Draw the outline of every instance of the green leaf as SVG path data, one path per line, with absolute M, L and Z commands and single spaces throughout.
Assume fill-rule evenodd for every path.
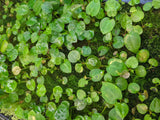
M 8 77 L 9 73 L 7 69 L 7 67 L 6 67 L 2 64 L 0 64 L 0 74 L 1 78 L 0 76 L 0 81 L 8 80 Z
M 130 83 L 128 86 L 128 91 L 133 94 L 135 94 L 140 91 L 140 86 L 136 83 Z
M 54 115 L 55 120 L 65 120 L 69 118 L 69 102 L 67 101 L 63 101 L 58 107 Z
M 58 32 L 59 33 L 63 31 L 64 29 L 64 24 L 61 19 L 56 19 L 51 23 L 49 24 L 50 28 L 55 32 Z
M 46 115 L 47 117 L 52 118 L 54 117 L 54 114 L 57 108 L 55 103 L 51 102 L 49 102 L 47 106 Z
M 127 69 L 124 63 L 121 59 L 113 58 L 111 58 L 110 60 L 109 58 L 108 65 L 106 68 L 107 72 L 111 74 L 113 76 L 120 76 L 123 71 L 126 70 L 127 70 Z
M 47 44 L 48 37 L 44 35 L 46 37 L 44 42 L 44 39 L 43 41 L 41 40 L 38 41 L 36 45 L 38 53 L 39 54 L 43 54 L 43 55 L 47 54 L 48 50 L 48 42 Z M 40 35 L 40 37 L 39 40 L 41 37 Z
M 122 120 L 122 119 L 117 113 L 115 108 L 112 108 L 109 112 L 109 120 Z
M 123 47 L 124 46 L 124 42 L 123 37 L 119 36 L 115 36 L 113 39 L 113 46 L 115 49 L 119 49 Z
M 27 55 L 29 52 L 28 44 L 27 44 L 24 42 L 20 42 L 18 45 L 18 49 L 19 55 Z
M 46 14 L 47 14 L 51 13 L 53 9 L 52 2 L 47 1 L 43 3 L 41 7 L 42 8 L 42 12 Z
M 115 108 L 116 113 L 123 119 L 126 117 L 129 111 L 129 108 L 127 104 L 125 103 L 116 103 Z
M 150 55 L 148 50 L 144 49 L 141 49 L 140 52 L 139 50 L 136 56 L 136 57 L 140 63 L 144 63 L 147 62 L 148 59 Z
M 147 105 L 142 103 L 143 104 L 137 104 L 136 107 L 139 113 L 141 114 L 145 114 L 147 112 L 148 108 L 148 106 Z
M 18 101 L 19 98 L 17 93 L 15 92 L 13 92 L 9 94 L 8 98 L 9 102 L 14 103 L 17 101 Z
M 112 78 L 111 74 L 107 73 L 104 75 L 104 81 L 108 82 L 112 82 Z
M 36 114 L 32 109 L 29 113 L 28 111 L 28 120 L 36 120 Z
M 89 73 L 89 75 L 91 78 L 93 82 L 97 82 L 101 80 L 103 78 L 104 72 L 103 70 L 97 69 L 92 69 Z
M 31 42 L 34 43 L 38 40 L 39 37 L 37 32 L 33 32 L 35 33 L 32 33 L 31 38 Z
M 61 47 L 63 44 L 65 40 L 63 36 L 59 36 L 54 39 L 52 38 L 53 39 L 52 42 L 55 47 Z
M 8 44 L 9 43 L 5 40 L 4 39 L 0 45 L 0 52 L 3 53 L 6 51 Z
M 33 6 L 33 10 L 36 14 L 37 16 L 39 14 L 41 10 L 41 6 L 43 2 L 44 1 L 38 0 L 36 0 L 36 1 Z
M 140 0 L 131 0 L 127 3 L 132 6 L 133 6 L 140 3 Z
M 149 108 L 152 112 L 159 113 L 160 113 L 160 98 L 159 100 L 156 96 L 152 101 Z
M 94 36 L 94 31 L 92 30 L 86 30 L 84 33 L 84 38 L 85 36 L 86 40 L 91 40 Z
M 76 32 L 71 31 L 73 32 L 71 32 L 68 34 L 67 34 L 66 38 L 67 42 L 72 43 L 77 43 L 77 37 L 75 33 Z
M 144 66 L 140 65 L 135 69 L 136 76 L 137 75 L 139 77 L 145 77 L 147 73 L 147 72 Z
M 71 63 L 75 63 L 79 60 L 80 60 L 81 57 L 79 52 L 77 50 L 73 50 L 71 51 L 70 51 L 68 55 L 68 59 Z
M 144 14 L 143 11 L 138 10 L 134 12 L 132 12 L 131 17 L 132 21 L 135 22 L 139 22 L 144 18 Z
M 123 99 L 122 98 L 122 93 L 120 89 L 115 85 L 112 83 L 106 82 L 102 82 L 101 93 L 102 91 L 102 96 L 105 100 L 107 103 L 111 104 L 115 104 L 117 100 Z
M 63 89 L 59 86 L 55 86 L 53 89 L 53 94 L 55 97 L 55 102 L 58 103 L 60 98 L 62 97 Z
M 87 14 L 92 16 L 92 17 L 97 15 L 99 13 L 100 7 L 100 0 L 93 0 L 87 5 L 86 10 L 86 12 Z
M 105 34 L 105 36 L 103 38 L 103 42 L 108 43 L 112 41 L 112 35 L 110 31 L 109 33 Z
M 93 102 L 98 102 L 99 101 L 99 97 L 97 93 L 98 92 L 92 91 L 91 94 L 91 98 Z
M 85 29 L 85 23 L 82 21 L 81 21 L 77 23 L 75 31 L 76 32 L 78 36 L 82 35 Z
M 141 39 L 138 33 L 131 31 L 133 32 L 131 32 L 124 37 L 124 43 L 126 48 L 130 51 L 134 53 L 137 53 L 140 47 L 141 43 Z
M 84 79 L 86 78 L 81 78 L 78 82 L 78 87 L 84 87 L 88 84 L 88 80 Z
M 153 0 L 152 3 L 152 4 L 155 9 L 159 9 L 160 7 L 160 1 L 158 0 Z
M 100 61 L 96 56 L 92 55 L 88 56 L 88 57 L 86 61 L 86 64 L 87 68 L 91 70 L 91 69 L 95 69 L 100 67 L 101 66 L 101 62 Z
M 37 78 L 37 83 L 40 84 L 44 84 L 44 80 L 45 80 L 43 76 L 41 76 Z
M 69 88 L 66 88 L 65 93 L 66 91 L 67 96 L 71 96 L 73 93 L 73 89 Z
M 127 29 L 131 27 L 132 25 L 132 19 L 126 14 L 122 15 L 122 16 L 120 20 L 121 25 L 123 29 Z
M 101 46 L 99 47 L 98 48 L 99 56 L 103 56 L 104 55 L 109 51 L 109 47 Z
M 135 26 L 133 26 L 133 31 L 134 31 L 140 35 L 143 33 L 143 30 L 141 26 L 137 25 Z
M 36 84 L 34 80 L 35 79 L 30 79 L 32 80 L 28 80 L 26 83 L 26 86 L 29 90 L 34 91 L 35 89 Z
M 46 93 L 46 87 L 42 84 L 38 84 L 36 92 L 37 96 L 41 97 L 45 95 Z
M 24 117 L 24 111 L 19 105 L 15 110 L 15 114 L 17 118 L 18 116 L 18 119 L 23 119 Z
M 143 5 L 143 10 L 145 11 L 149 11 L 152 7 L 152 2 L 148 2 Z
M 32 98 L 32 97 L 30 93 L 26 93 L 26 95 L 25 99 L 24 99 L 26 103 L 27 103 L 31 102 Z
M 6 56 L 2 54 L 0 56 L 0 63 L 4 63 L 6 60 Z
M 77 91 L 77 97 L 79 100 L 83 100 L 86 96 L 86 92 L 84 90 L 80 89 L 78 90 Z
M 148 63 L 152 66 L 157 67 L 158 65 L 158 61 L 156 59 L 152 58 L 151 57 L 148 61 Z
M 125 63 L 128 68 L 136 68 L 138 65 L 138 61 L 136 57 L 134 56 L 132 56 L 128 58 Z
M 74 105 L 78 111 L 82 110 L 86 107 L 87 103 L 86 100 L 82 100 L 76 99 L 74 101 Z
M 81 54 L 85 57 L 89 56 L 90 55 L 92 51 L 90 47 L 88 46 L 83 46 L 81 50 Z
M 98 113 L 93 113 L 92 116 L 92 118 L 90 119 L 95 120 L 105 120 L 104 116 L 102 114 Z
M 122 91 L 126 90 L 128 86 L 128 84 L 127 80 L 122 77 L 118 77 L 117 79 L 116 77 L 115 83 Z
M 79 73 L 82 73 L 83 71 L 83 65 L 81 63 L 77 63 L 75 66 L 75 71 Z
M 6 53 L 9 60 L 9 61 L 13 61 L 17 58 L 18 54 L 18 53 L 17 49 L 12 49 L 11 51 L 7 51 L 7 53 Z
M 38 75 L 38 68 L 36 66 L 32 65 L 30 67 L 30 76 L 33 77 L 37 77 Z
M 100 29 L 102 33 L 103 34 L 104 34 L 108 33 L 112 31 L 115 25 L 115 20 L 114 19 L 110 19 L 107 17 L 103 18 L 100 22 Z
M 121 6 L 120 5 L 118 1 L 114 0 L 108 0 L 105 4 L 105 11 L 106 11 L 108 16 L 110 17 L 114 17 L 118 14 L 117 13 Z
M 103 7 L 102 9 L 101 7 L 97 15 L 96 16 L 97 19 L 102 19 L 105 15 Z
M 27 14 L 29 11 L 29 7 L 26 5 L 20 5 L 16 10 L 18 16 L 22 16 Z
M 37 21 L 36 17 L 32 17 L 26 22 L 27 26 L 32 26 L 37 23 Z
M 70 62 L 66 59 L 65 61 L 64 59 L 64 64 L 63 62 L 60 66 L 61 71 L 65 73 L 71 73 L 72 71 L 72 67 Z
M 8 93 L 12 93 L 17 87 L 17 82 L 14 80 L 7 80 L 3 82 L 2 81 L 1 87 L 4 91 L 4 92 Z
M 27 42 L 31 37 L 31 35 L 29 31 L 27 31 L 23 33 L 24 41 Z

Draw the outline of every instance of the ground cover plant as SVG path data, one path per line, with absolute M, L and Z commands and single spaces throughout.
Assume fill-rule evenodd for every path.
M 127 4 L 120 1 L 112 0 L 105 2 L 101 0 L 20 0 L 14 1 L 6 0 L 0 2 L 0 83 L 0 112 L 10 116 L 11 120 L 103 120 L 160 120 L 160 92 L 159 94 L 160 84 L 159 64 L 160 56 L 160 44 L 159 40 L 160 32 L 160 0 L 154 0 L 143 5 L 139 5 L 140 0 L 132 0 Z

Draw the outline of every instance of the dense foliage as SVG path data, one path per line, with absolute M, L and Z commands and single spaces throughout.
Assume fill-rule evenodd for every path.
M 143 41 L 142 37 L 144 27 L 152 28 L 152 24 L 147 23 L 144 25 L 141 24 L 147 12 L 160 9 L 160 0 L 155 0 L 147 3 L 143 6 L 138 5 L 141 0 L 132 0 L 127 4 L 113 0 L 108 0 L 106 3 L 101 0 L 20 0 L 16 2 L 8 0 L 0 2 L 0 31 L 0 107 L 1 113 L 12 116 L 13 120 L 100 120 L 121 120 L 125 119 L 130 120 L 160 120 L 160 95 L 158 92 L 160 85 L 160 79 L 157 75 L 146 77 L 149 71 L 159 67 L 158 60 L 152 57 L 150 51 L 143 47 Z M 146 87 L 146 86 L 150 79 L 153 82 Z

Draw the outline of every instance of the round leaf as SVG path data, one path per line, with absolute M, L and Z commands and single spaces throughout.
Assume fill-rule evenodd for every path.
M 158 66 L 158 61 L 156 59 L 152 58 L 148 60 L 148 63 L 153 66 L 156 67 Z
M 77 50 L 74 50 L 70 51 L 68 55 L 68 60 L 72 63 L 76 63 L 79 59 L 80 61 L 80 57 L 81 57 L 79 52 Z
M 149 11 L 152 7 L 152 2 L 148 2 L 143 5 L 143 10 L 145 11 Z
M 109 50 L 109 48 L 104 46 L 99 46 L 101 47 L 98 47 L 99 56 L 102 56 L 106 54 Z
M 82 73 L 83 71 L 83 65 L 81 63 L 77 63 L 75 66 L 75 71 L 79 73 Z
M 15 90 L 17 86 L 17 82 L 14 80 L 8 80 L 3 82 L 2 81 L 1 88 L 7 93 L 11 93 Z
M 35 82 L 33 78 L 32 80 L 28 80 L 26 84 L 26 86 L 29 90 L 34 91 L 36 83 Z
M 42 84 L 38 84 L 36 93 L 37 95 L 37 96 L 41 97 L 45 95 L 46 93 L 46 89 L 44 85 Z
M 93 82 L 97 82 L 101 80 L 104 74 L 104 71 L 99 69 L 92 69 L 89 73 L 89 75 L 92 79 Z
M 132 21 L 135 22 L 139 22 L 144 18 L 144 14 L 143 11 L 140 11 L 138 10 L 136 11 L 131 14 Z
M 77 97 L 79 100 L 83 100 L 86 96 L 86 92 L 83 90 L 79 89 L 77 92 Z
M 123 119 L 126 117 L 129 111 L 129 108 L 127 104 L 125 103 L 117 103 L 115 106 L 115 110 L 118 115 Z
M 134 56 L 132 56 L 128 58 L 125 63 L 128 68 L 136 68 L 138 65 L 138 61 L 136 57 Z
M 147 73 L 147 72 L 144 66 L 140 65 L 135 69 L 136 76 L 137 75 L 139 77 L 145 77 Z
M 122 91 L 126 89 L 127 89 L 128 84 L 127 80 L 122 77 L 118 77 L 117 79 L 116 77 L 115 83 Z
M 123 71 L 128 69 L 126 67 L 125 65 L 121 59 L 113 58 L 111 58 L 108 62 L 108 66 L 106 68 L 107 72 L 111 74 L 113 76 L 120 76 Z
M 108 43 L 112 41 L 112 35 L 110 31 L 109 33 L 105 34 L 105 36 L 103 38 L 103 42 Z
M 117 36 L 113 38 L 113 46 L 115 49 L 119 49 L 123 47 L 124 46 L 124 42 L 123 37 L 119 36 Z
M 96 56 L 92 55 L 91 55 L 87 58 L 86 63 L 87 68 L 91 70 L 91 69 L 95 69 L 100 67 L 101 66 L 101 62 L 100 61 Z
M 149 51 L 145 49 L 141 49 L 137 54 L 136 56 L 139 62 L 142 63 L 148 62 L 147 61 L 149 57 Z
M 160 1 L 158 0 L 153 0 L 152 3 L 152 4 L 155 9 L 159 9 L 160 7 Z
M 112 31 L 115 25 L 115 20 L 114 19 L 110 19 L 106 17 L 102 19 L 100 23 L 100 29 L 102 33 L 103 34 L 104 34 L 108 33 Z
M 140 86 L 136 83 L 130 83 L 128 86 L 128 90 L 129 92 L 134 94 L 140 91 Z
M 159 100 L 156 96 L 152 101 L 149 108 L 150 110 L 156 113 L 160 113 L 160 98 Z
M 92 17 L 97 15 L 100 9 L 100 0 L 93 0 L 87 5 L 86 10 L 86 12 L 87 14 L 92 16 Z
M 92 51 L 90 47 L 88 46 L 83 46 L 81 50 L 81 54 L 85 57 L 90 55 Z
M 142 103 L 143 104 L 140 104 L 136 105 L 136 107 L 139 113 L 141 114 L 145 114 L 147 112 L 148 108 L 148 106 L 147 105 Z
M 137 53 L 138 49 L 139 50 L 141 43 L 141 39 L 138 33 L 131 31 L 133 32 L 131 32 L 125 36 L 124 41 L 125 47 L 130 51 L 134 53 Z
M 72 67 L 70 62 L 66 59 L 65 61 L 64 59 L 64 64 L 63 62 L 60 66 L 61 71 L 65 73 L 71 73 L 72 71 Z
M 103 82 L 102 85 L 101 89 L 102 95 L 102 96 L 105 100 L 107 103 L 111 104 L 115 104 L 117 100 L 123 99 L 122 98 L 122 93 L 120 89 L 115 85 L 112 83 L 107 82 Z

